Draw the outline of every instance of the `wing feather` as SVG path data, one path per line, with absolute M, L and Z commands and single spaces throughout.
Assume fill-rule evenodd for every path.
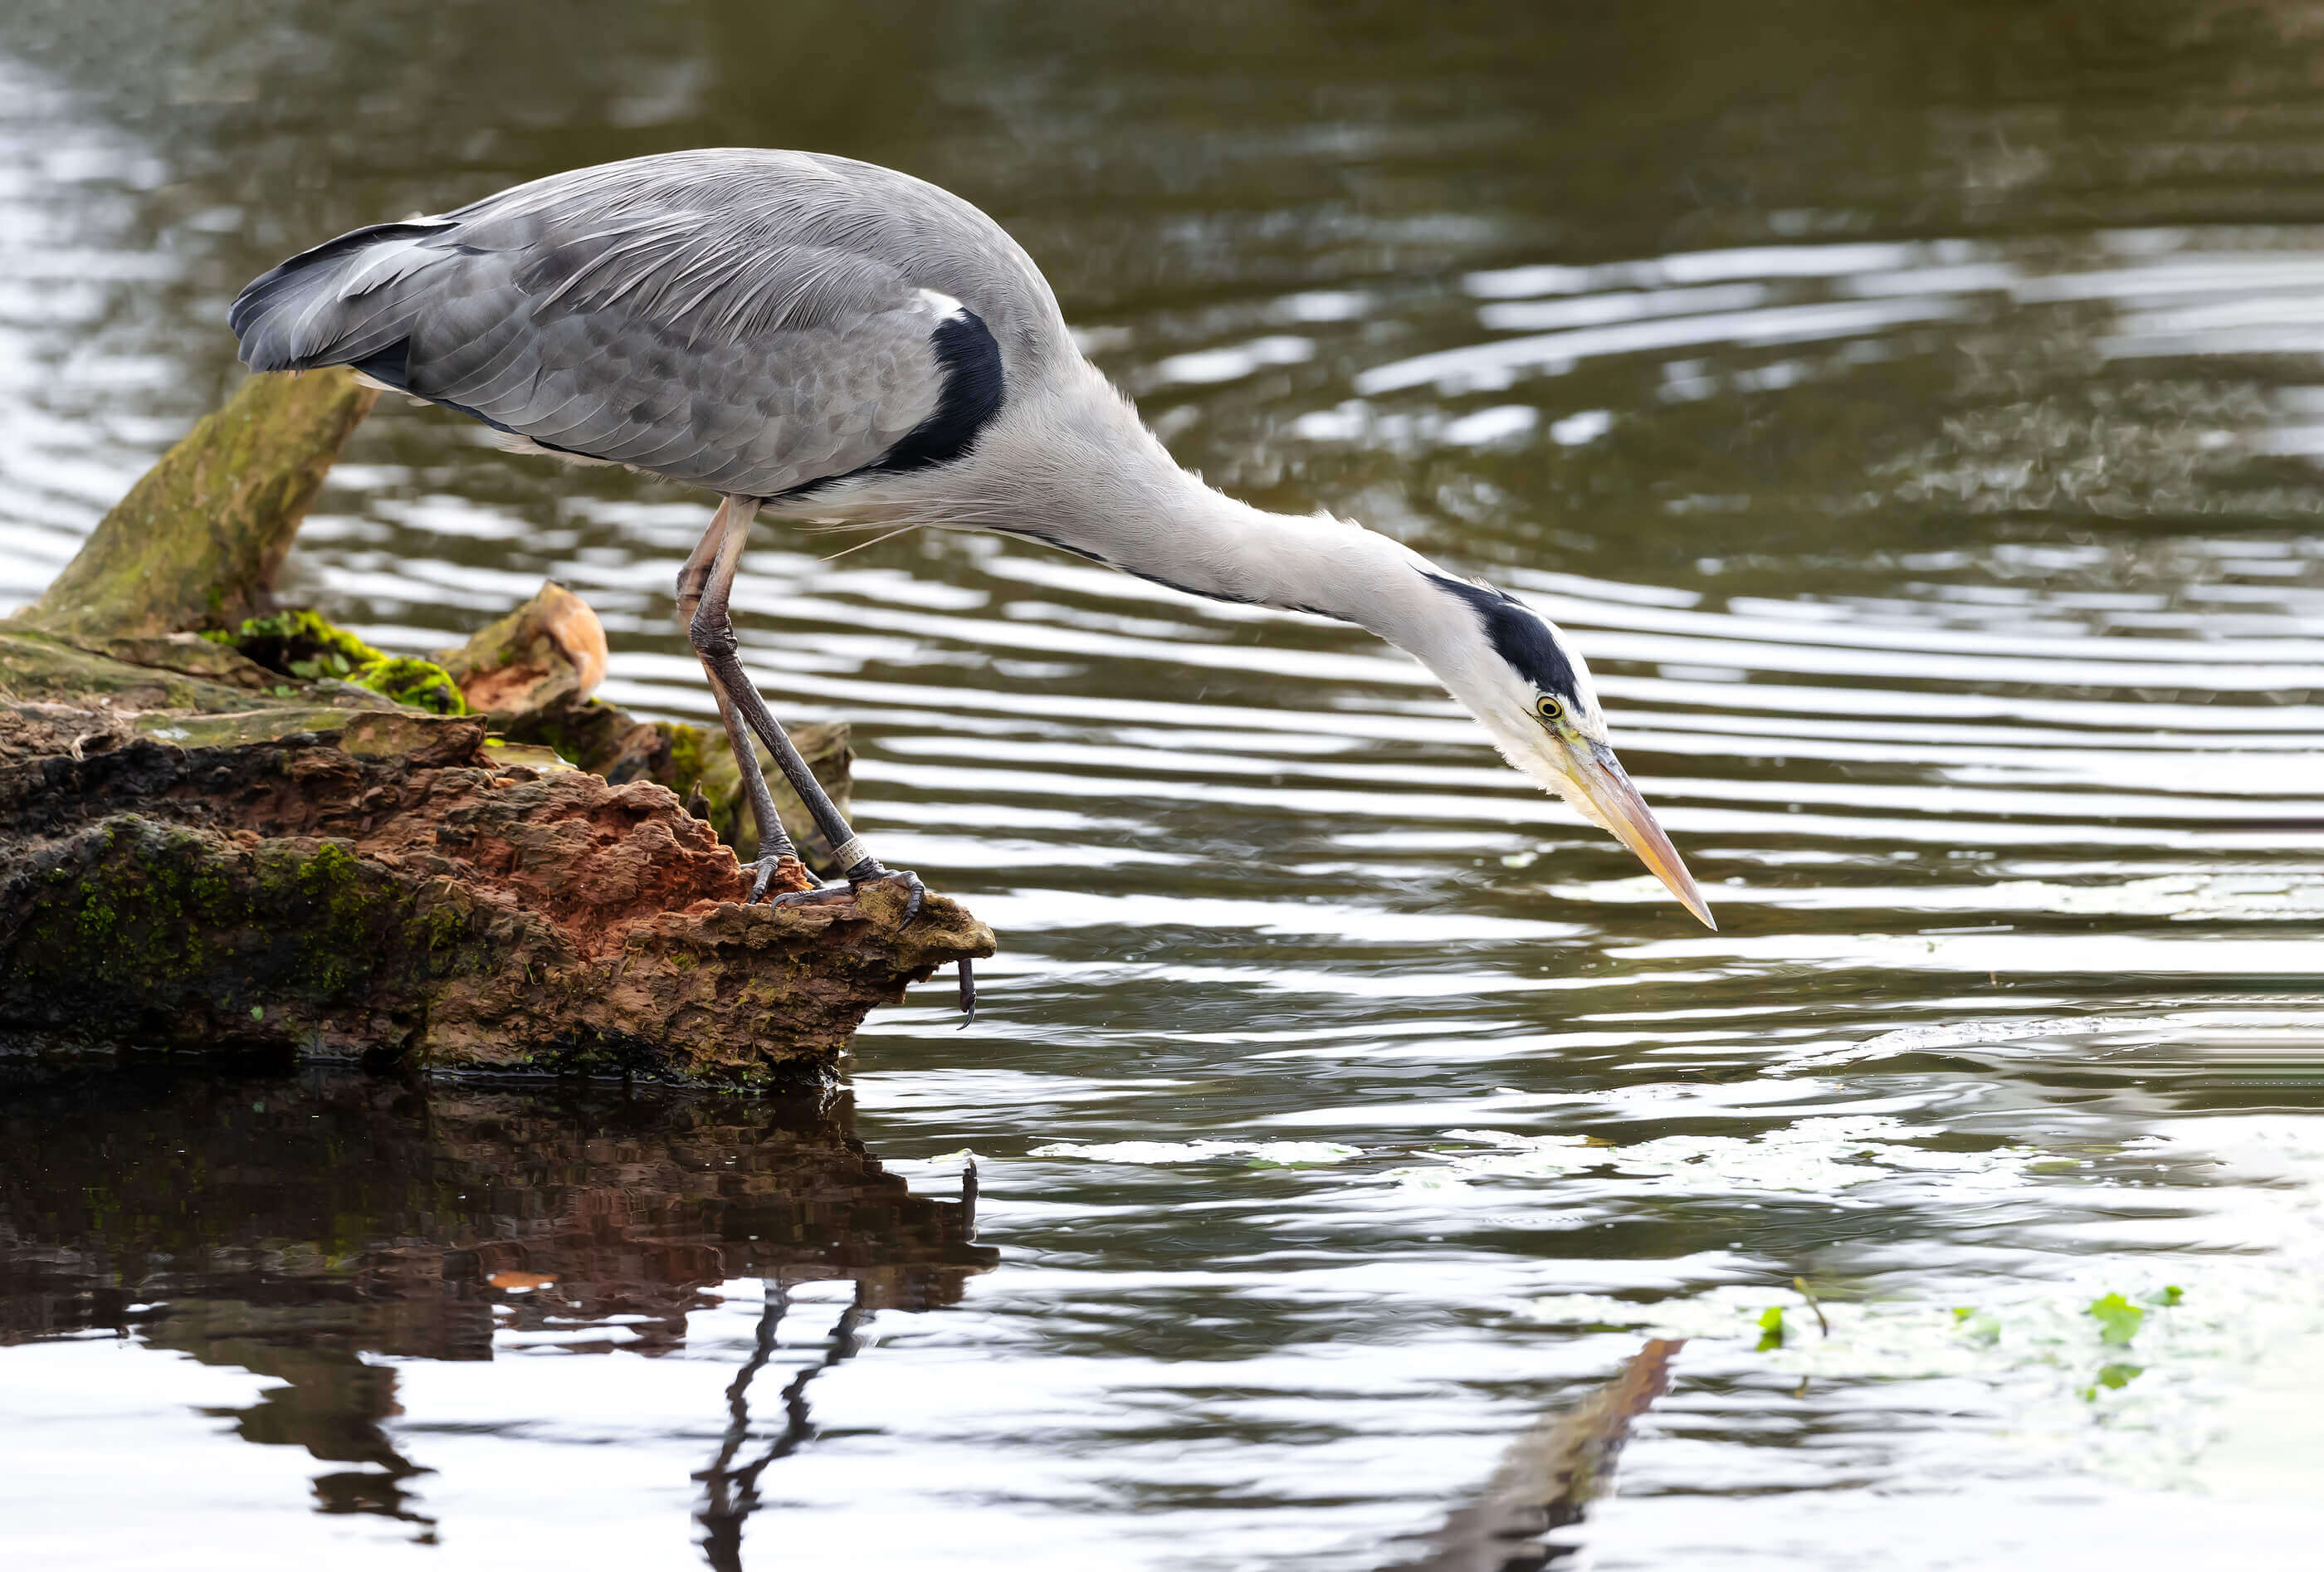
M 966 203 L 890 171 L 807 155 L 728 152 L 640 160 L 537 181 L 442 216 L 355 232 L 287 262 L 244 290 L 231 318 L 254 369 L 348 364 L 540 445 L 740 494 L 775 496 L 875 466 L 938 409 L 947 377 L 934 336 L 962 301 L 1020 354 L 1065 340 L 1053 299 L 1014 243 Z

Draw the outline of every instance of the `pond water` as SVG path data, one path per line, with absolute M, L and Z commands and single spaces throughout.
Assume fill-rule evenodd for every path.
M 2311 1567 L 2324 1518 L 2324 39 L 2304 7 L 2113 5 L 1019 5 L 17 0 L 0 13 L 0 605 L 30 598 L 124 485 L 236 376 L 224 303 L 257 270 L 328 235 L 575 165 L 680 145 L 802 145 L 899 165 L 965 193 L 1025 240 L 1094 356 L 1191 467 L 1263 505 L 1353 515 L 1544 606 L 1591 659 L 1624 757 L 1711 897 L 1720 930 L 1695 928 L 1617 846 L 1517 781 L 1415 664 L 1343 626 L 1201 602 L 1011 541 L 909 536 L 824 562 L 847 541 L 766 524 L 736 595 L 745 659 L 779 711 L 854 723 L 860 828 L 1001 931 L 976 1024 L 957 1031 L 947 981 L 871 1020 L 836 1101 L 812 1107 L 622 1088 L 380 1084 L 345 1071 L 17 1073 L 0 1092 L 0 1550 L 13 1565 L 108 1567 L 918 1565 L 1061 1568 Z M 396 650 L 450 644 L 555 575 L 604 614 L 619 702 L 696 720 L 712 714 L 667 589 L 707 506 L 658 484 L 503 457 L 452 417 L 395 404 L 362 429 L 291 559 L 296 590 Z

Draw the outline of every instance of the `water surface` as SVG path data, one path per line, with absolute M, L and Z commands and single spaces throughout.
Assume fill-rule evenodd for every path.
M 2289 7 L 1652 5 L 1566 15 L 1538 6 L 539 5 L 29 3 L 0 18 L 0 600 L 32 596 L 116 495 L 236 375 L 221 315 L 235 287 L 291 248 L 571 165 L 682 145 L 801 145 L 895 163 L 962 190 L 1027 242 L 1093 354 L 1191 466 L 1254 503 L 1351 515 L 1534 599 L 1590 656 L 1624 756 L 1711 896 L 1720 931 L 1696 929 L 1618 846 L 1517 780 L 1414 663 L 1342 625 L 1194 600 L 1012 541 L 910 536 L 825 562 L 849 541 L 766 525 L 736 594 L 745 658 L 779 709 L 854 723 L 861 828 L 1001 931 L 977 1026 L 956 1033 L 945 985 L 872 1021 L 837 1107 L 754 1109 L 650 1093 L 370 1087 L 333 1076 L 45 1077 L 8 1088 L 0 1546 L 94 1567 L 779 1564 L 1356 1569 L 1406 1560 L 1533 1423 L 1585 1401 L 1655 1336 L 1689 1339 L 1622 1453 L 1618 1493 L 1558 1533 L 1552 1564 L 1645 1567 L 2306 1565 L 2324 1384 L 2324 32 Z M 506 458 L 444 414 L 384 404 L 358 435 L 291 559 L 298 591 L 392 649 L 451 644 L 556 575 L 604 615 L 620 702 L 697 721 L 712 714 L 667 591 L 708 509 L 659 484 Z

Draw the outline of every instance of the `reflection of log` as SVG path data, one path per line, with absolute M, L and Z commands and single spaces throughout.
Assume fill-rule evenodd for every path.
M 566 1096 L 432 1085 L 418 1090 L 341 1071 L 254 1082 L 60 1076 L 43 1087 L 14 1087 L 0 1117 L 0 1345 L 87 1326 L 121 1325 L 131 1303 L 156 1306 L 139 1329 L 152 1340 L 186 1347 L 244 1326 L 274 1342 L 441 1358 L 488 1358 L 493 1319 L 637 1315 L 649 1349 L 680 1340 L 704 1290 L 732 1278 L 854 1281 L 866 1305 L 924 1307 L 956 1302 L 966 1277 L 991 1269 L 998 1253 L 971 1244 L 961 1202 L 915 1196 L 847 1133 L 845 1106 L 801 1098 L 742 1100 L 576 1087 Z
M 385 660 L 309 615 L 253 622 L 303 511 L 369 398 L 341 373 L 250 379 L 226 409 L 199 424 L 107 518 L 41 602 L 0 627 L 0 1052 L 68 1053 L 93 1047 L 273 1047 L 437 1067 L 641 1074 L 752 1086 L 823 1077 L 866 1012 L 944 965 L 992 952 L 990 930 L 938 896 L 908 930 L 894 884 L 809 909 L 742 909 L 749 882 L 706 819 L 735 818 L 736 774 L 721 735 L 642 723 L 586 697 L 604 666 L 603 630 L 569 592 L 549 591 L 453 657 L 464 687 L 506 728 L 558 751 L 487 740 L 484 719 L 435 719 L 396 702 L 431 678 L 448 708 L 462 702 L 434 667 Z M 844 797 L 845 729 L 808 730 L 803 751 Z
M 950 1305 L 999 1253 L 973 1244 L 962 1203 L 915 1196 L 850 1136 L 844 1104 L 624 1091 L 580 1084 L 521 1093 L 432 1086 L 416 1090 L 347 1072 L 321 1072 L 298 1080 L 70 1074 L 11 1086 L 0 1109 L 0 1345 L 105 1326 L 210 1364 L 237 1366 L 287 1382 L 229 1418 L 246 1441 L 300 1447 L 337 1468 L 313 1481 L 322 1510 L 383 1512 L 425 1525 L 408 1483 L 426 1470 L 400 1452 L 383 1422 L 397 1412 L 394 1370 L 364 1355 L 489 1360 L 496 1327 L 565 1329 L 587 1348 L 585 1323 L 619 1314 L 631 1347 L 649 1354 L 675 1347 L 716 1284 L 738 1277 L 783 1283 L 852 1279 L 857 1307 Z
M 1475 1500 L 1452 1512 L 1421 1555 L 1393 1564 L 1407 1572 L 1495 1572 L 1545 1565 L 1539 1541 L 1545 1534 L 1581 1521 L 1589 1503 L 1610 1485 L 1613 1465 L 1633 1420 L 1669 1387 L 1669 1362 L 1683 1345 L 1683 1341 L 1654 1339 L 1627 1362 L 1617 1379 L 1584 1395 L 1581 1401 L 1541 1421 L 1511 1446 L 1489 1483 Z

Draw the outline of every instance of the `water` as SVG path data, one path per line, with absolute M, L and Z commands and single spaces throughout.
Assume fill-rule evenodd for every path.
M 1093 352 L 1192 467 L 1263 505 L 1348 513 L 1526 594 L 1571 629 L 1595 666 L 1623 755 L 1711 896 L 1721 930 L 1696 929 L 1618 848 L 1512 777 L 1412 663 L 1342 626 L 1191 600 L 1012 541 L 907 538 L 867 550 L 770 526 L 736 596 L 747 661 L 779 708 L 855 723 L 861 828 L 1001 931 L 977 1026 L 957 1033 L 944 985 L 872 1020 L 833 1109 L 272 1075 L 25 1080 L 5 1093 L 0 1543 L 24 1563 L 99 1567 L 613 1565 L 1365 1568 L 1407 1561 L 1537 1420 L 1575 1409 L 1656 1336 L 1688 1338 L 1620 1456 L 1619 1490 L 1556 1536 L 1560 1567 L 2309 1566 L 2324 1459 L 2324 32 L 2292 8 L 1643 5 L 1553 18 L 1537 7 L 537 5 L 24 3 L 0 18 L 0 593 L 29 598 L 121 488 L 234 376 L 222 307 L 242 280 L 300 244 L 571 165 L 683 144 L 807 145 L 899 164 L 964 191 L 1026 240 Z M 447 644 L 557 574 L 600 608 L 615 644 L 610 696 L 655 714 L 711 714 L 666 590 L 707 508 L 650 483 L 506 459 L 453 419 L 384 404 L 358 436 L 291 560 L 298 590 L 394 649 Z M 2124 1343 L 2088 1307 L 2117 1293 L 2139 1320 Z

